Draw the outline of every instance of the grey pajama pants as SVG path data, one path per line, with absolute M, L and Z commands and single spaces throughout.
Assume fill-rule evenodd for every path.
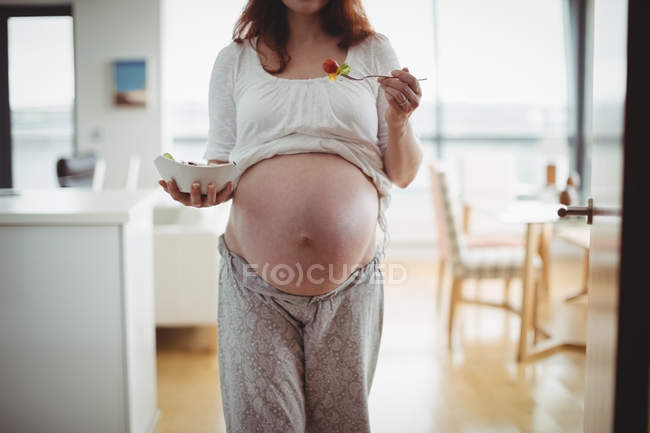
M 241 256 L 229 251 L 222 234 L 219 238 L 219 251 L 222 257 L 219 276 L 218 345 L 219 367 L 224 414 L 228 433 L 276 432 L 281 433 L 334 433 L 369 432 L 368 397 L 376 365 L 382 329 L 383 309 L 383 279 L 379 254 L 367 265 L 358 269 L 332 291 L 320 296 L 303 296 L 286 294 L 263 280 Z

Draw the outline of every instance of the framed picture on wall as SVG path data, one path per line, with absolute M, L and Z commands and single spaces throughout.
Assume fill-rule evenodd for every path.
M 122 107 L 145 107 L 147 102 L 146 77 L 146 61 L 143 59 L 139 60 L 117 60 L 113 62 L 113 102 L 115 106 Z

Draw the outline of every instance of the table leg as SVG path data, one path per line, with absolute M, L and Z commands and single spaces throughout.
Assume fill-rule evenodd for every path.
M 589 283 L 590 267 L 590 249 L 589 247 L 585 249 L 583 264 L 583 290 L 585 294 L 588 292 Z
M 525 241 L 525 255 L 522 272 L 522 281 L 523 291 L 521 311 L 521 320 L 519 341 L 517 358 L 520 362 L 526 358 L 528 349 L 528 339 L 533 313 L 535 296 L 534 291 L 534 283 L 535 271 L 533 263 L 534 257 L 537 251 L 537 244 L 539 237 L 539 232 L 540 228 L 538 223 L 527 223 Z
M 472 210 L 470 205 L 464 205 L 463 208 L 463 234 L 468 235 L 470 231 L 471 217 Z
M 523 294 L 522 299 L 520 336 L 519 340 L 517 358 L 518 361 L 532 361 L 553 354 L 560 350 L 567 349 L 580 351 L 584 352 L 585 348 L 584 342 L 574 341 L 563 341 L 540 329 L 549 340 L 539 344 L 529 345 L 529 334 L 533 327 L 537 327 L 538 323 L 532 323 L 535 315 L 535 309 L 537 308 L 535 296 L 535 269 L 533 263 L 534 255 L 538 253 L 538 242 L 541 238 L 540 233 L 543 224 L 537 223 L 527 223 L 525 247 L 525 256 L 522 273 Z
M 541 285 L 545 296 L 550 296 L 550 269 L 551 265 L 550 254 L 550 246 L 553 229 L 552 223 L 544 223 L 542 226 L 538 250 L 542 261 L 542 278 Z

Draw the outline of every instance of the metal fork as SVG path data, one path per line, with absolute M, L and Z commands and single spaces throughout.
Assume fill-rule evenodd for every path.
M 360 78 L 358 78 L 352 77 L 347 74 L 340 74 L 341 76 L 351 80 L 360 81 L 367 78 L 377 77 L 380 78 L 397 78 L 393 76 L 379 75 L 367 75 Z M 421 79 L 417 79 L 417 81 L 427 80 L 427 78 L 419 78 Z

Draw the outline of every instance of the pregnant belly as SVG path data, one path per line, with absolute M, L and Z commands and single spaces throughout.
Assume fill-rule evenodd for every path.
M 243 175 L 234 194 L 225 239 L 230 250 L 244 258 L 266 282 L 287 293 L 312 296 L 326 293 L 336 287 L 356 269 L 368 263 L 374 257 L 378 201 L 377 191 L 371 181 L 354 165 L 337 155 L 321 153 L 303 153 L 292 155 L 280 155 L 262 161 L 249 168 Z

